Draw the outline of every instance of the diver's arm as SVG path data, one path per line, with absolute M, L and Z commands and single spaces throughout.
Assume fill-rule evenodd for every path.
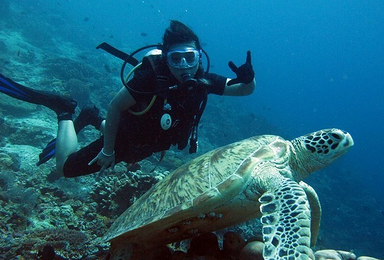
M 247 84 L 243 83 L 237 83 L 233 85 L 228 86 L 228 82 L 232 79 L 228 78 L 224 90 L 223 95 L 230 96 L 244 96 L 252 94 L 256 86 L 256 82 L 255 79 L 251 82 Z
M 227 81 L 224 90 L 223 95 L 234 96 L 241 96 L 250 95 L 254 91 L 256 84 L 254 76 L 255 75 L 251 61 L 251 52 L 247 50 L 246 62 L 238 68 L 231 60 L 228 64 L 231 69 L 237 76 L 235 79 L 227 79 Z
M 104 136 L 104 153 L 108 154 L 112 154 L 114 151 L 115 140 L 120 121 L 120 113 L 125 110 L 126 110 L 132 106 L 136 103 L 132 96 L 124 86 L 116 95 L 111 102 L 108 109 L 106 120 Z
M 116 137 L 118 129 L 120 122 L 120 116 L 121 112 L 127 109 L 132 106 L 136 103 L 134 99 L 127 89 L 124 86 L 115 96 L 111 102 L 108 109 L 105 125 L 104 136 L 104 146 L 98 155 L 89 164 L 96 162 L 102 167 L 99 173 L 102 173 L 105 169 L 109 167 L 113 167 L 115 162 L 114 149 Z

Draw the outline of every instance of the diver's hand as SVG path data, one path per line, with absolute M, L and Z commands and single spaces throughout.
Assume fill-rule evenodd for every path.
M 103 151 L 103 147 L 101 150 L 95 158 L 88 163 L 88 165 L 92 165 L 93 163 L 97 162 L 98 165 L 101 166 L 100 173 L 102 174 L 107 168 L 112 167 L 112 170 L 114 170 L 115 162 L 115 152 L 114 152 L 111 154 L 107 154 Z
M 237 78 L 230 80 L 227 84 L 228 86 L 239 83 L 249 84 L 250 83 L 254 80 L 254 75 L 255 75 L 251 62 L 251 52 L 247 51 L 246 63 L 238 67 L 231 61 L 227 64 L 231 69 L 237 76 Z

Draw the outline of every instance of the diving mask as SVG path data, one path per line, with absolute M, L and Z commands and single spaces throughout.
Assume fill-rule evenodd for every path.
M 174 68 L 179 69 L 186 69 L 191 68 L 197 65 L 199 62 L 201 54 L 201 51 L 194 49 L 196 48 L 186 47 L 188 48 L 180 49 L 175 49 L 167 51 L 166 58 L 168 64 Z

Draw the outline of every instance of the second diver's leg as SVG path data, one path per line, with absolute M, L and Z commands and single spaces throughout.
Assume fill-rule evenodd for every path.
M 64 164 L 68 157 L 68 156 L 77 151 L 78 143 L 77 135 L 75 129 L 74 125 L 72 120 L 64 120 L 60 121 L 59 120 L 57 137 L 56 144 L 56 162 L 57 170 L 63 175 L 63 170 Z
M 104 134 L 105 128 L 105 126 L 106 120 L 103 120 L 100 125 L 99 131 L 103 134 Z
M 78 134 L 82 129 L 88 125 L 93 125 L 97 129 L 103 133 L 104 133 L 104 127 L 105 123 L 102 122 L 106 121 L 99 115 L 99 109 L 93 105 L 88 105 L 82 109 L 80 113 L 74 121 L 73 123 L 76 134 Z M 43 150 L 39 155 L 39 160 L 37 164 L 38 166 L 46 162 L 55 155 L 56 151 L 56 142 L 57 142 L 56 138 L 49 142 Z M 67 132 L 66 130 L 62 132 Z
M 95 105 L 90 105 L 83 108 L 80 113 L 78 117 L 74 121 L 70 120 L 63 120 L 59 121 L 57 138 L 56 145 L 56 162 L 57 168 L 60 173 L 63 173 L 64 165 L 66 161 L 69 156 L 77 151 L 78 143 L 77 135 L 85 126 L 89 125 L 93 125 L 96 129 L 100 129 L 102 125 L 103 119 L 99 114 L 99 110 Z
M 95 127 L 95 129 L 100 130 L 101 124 L 104 119 L 99 115 L 99 109 L 94 105 L 90 104 L 90 105 L 85 106 L 81 111 L 77 118 L 74 121 L 74 125 L 76 133 L 78 133 L 85 127 L 89 125 L 91 125 Z
M 64 165 L 66 161 L 69 156 L 77 151 L 78 145 L 77 133 L 79 133 L 85 126 L 89 125 L 93 125 L 97 129 L 103 132 L 103 128 L 104 122 L 103 118 L 99 115 L 99 109 L 93 105 L 90 105 L 83 108 L 78 117 L 74 121 L 70 120 L 63 120 L 59 121 L 57 138 L 56 143 L 56 160 L 57 170 L 62 174 L 64 174 Z

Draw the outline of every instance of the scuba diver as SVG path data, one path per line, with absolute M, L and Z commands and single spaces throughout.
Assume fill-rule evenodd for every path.
M 32 103 L 43 105 L 56 112 L 58 120 L 58 129 L 57 138 L 48 144 L 40 156 L 39 164 L 43 163 L 55 154 L 57 170 L 66 177 L 75 177 L 89 174 L 100 171 L 100 173 L 119 162 L 136 163 L 150 156 L 154 153 L 166 151 L 173 145 L 177 145 L 180 150 L 184 149 L 190 140 L 190 153 L 196 152 L 197 146 L 197 129 L 200 118 L 204 110 L 208 94 L 235 96 L 244 96 L 253 93 L 255 86 L 254 72 L 251 62 L 251 52 L 247 52 L 246 63 L 238 67 L 230 61 L 229 66 L 237 77 L 232 79 L 204 71 L 202 64 L 202 57 L 203 51 L 198 37 L 190 28 L 178 21 L 172 20 L 163 37 L 163 44 L 157 49 L 150 51 L 134 69 L 133 77 L 129 80 L 123 81 L 124 85 L 109 104 L 105 121 L 99 114 L 99 110 L 93 106 L 86 106 L 73 122 L 72 118 L 77 104 L 73 99 L 27 88 L 0 74 L 0 91 L 12 97 Z M 77 133 L 87 125 L 92 125 L 103 133 L 99 139 L 77 151 L 78 142 Z

